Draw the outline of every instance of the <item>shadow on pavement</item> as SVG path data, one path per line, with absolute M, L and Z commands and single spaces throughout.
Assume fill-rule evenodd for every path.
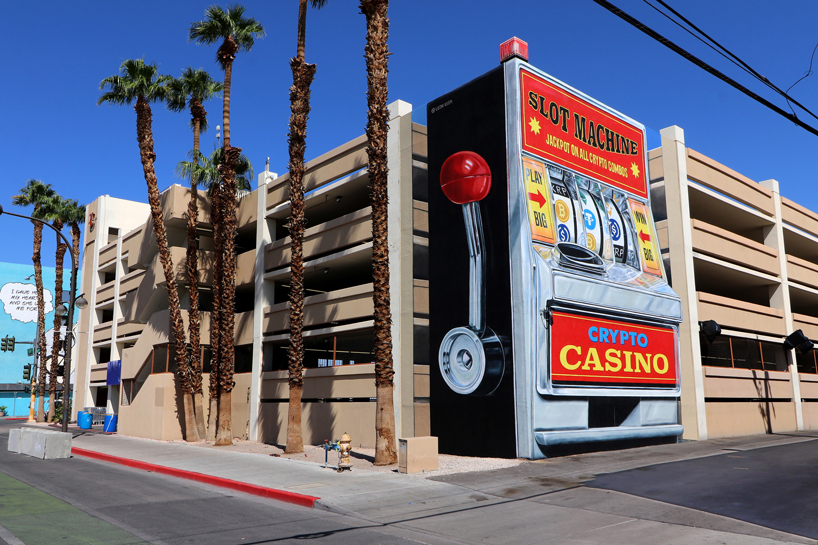
M 683 461 L 660 464 L 596 477 L 593 481 L 584 484 L 588 487 L 616 491 L 725 516 L 793 534 L 818 539 L 818 444 L 815 440 L 750 450 L 732 450 L 724 454 Z M 803 433 L 793 437 L 805 437 Z

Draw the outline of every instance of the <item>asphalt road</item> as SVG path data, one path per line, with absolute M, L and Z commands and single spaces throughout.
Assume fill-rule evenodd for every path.
M 716 456 L 656 465 L 600 476 L 585 486 L 615 491 L 717 514 L 802 536 L 818 539 L 818 440 L 751 450 L 739 450 Z
M 360 528 L 366 523 L 320 511 L 303 508 L 188 481 L 77 457 L 63 460 L 42 460 L 7 452 L 8 429 L 19 422 L 0 422 L 0 544 L 17 545 L 81 545 L 92 543 L 99 545 L 116 545 L 150 543 L 173 545 L 178 544 L 217 544 L 256 545 L 264 543 L 302 543 L 306 540 L 332 544 L 372 543 L 397 544 L 416 542 L 424 538 L 405 530 Z

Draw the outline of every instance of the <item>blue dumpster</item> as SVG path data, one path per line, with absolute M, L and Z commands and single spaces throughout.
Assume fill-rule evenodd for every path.
M 114 414 L 106 414 L 104 418 L 104 424 L 103 431 L 112 433 L 117 431 L 117 422 L 118 416 Z
M 87 412 L 83 411 L 78 411 L 78 424 L 81 429 L 91 429 L 92 425 L 93 415 Z

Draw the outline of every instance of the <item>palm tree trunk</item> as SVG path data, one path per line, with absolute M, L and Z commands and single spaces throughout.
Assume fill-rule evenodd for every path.
M 299 0 L 298 28 L 297 43 L 297 52 L 296 59 L 302 63 L 305 61 L 305 42 L 306 26 L 307 4 L 307 0 Z M 292 67 L 292 60 L 291 65 Z
M 59 360 L 62 318 L 55 313 L 54 320 L 54 330 L 52 346 L 51 363 L 49 373 L 49 398 L 51 401 L 49 405 L 47 422 L 52 422 L 55 412 L 54 401 L 57 397 L 57 371 Z M 63 280 L 63 265 L 64 257 L 68 247 L 64 242 L 63 244 L 58 234 L 57 241 L 55 276 L 55 285 L 54 308 L 56 309 L 62 302 Z M 62 229 L 62 223 L 58 220 L 54 220 L 54 226 L 60 230 Z M 63 411 L 64 416 L 67 413 Z
M 215 441 L 218 421 L 219 381 L 219 372 L 221 357 L 221 347 L 222 343 L 221 330 L 222 304 L 221 300 L 222 286 L 222 257 L 223 253 L 221 215 L 221 192 L 218 184 L 216 184 L 211 195 L 211 221 L 214 233 L 214 245 L 215 259 L 213 269 L 213 310 L 211 314 L 210 340 L 211 352 L 211 369 L 209 377 L 209 414 L 207 432 L 207 441 Z
M 184 395 L 190 394 L 189 370 L 183 322 L 181 317 L 179 297 L 163 219 L 156 176 L 154 166 L 155 157 L 152 132 L 152 113 L 148 103 L 141 95 L 137 100 L 135 108 L 137 115 L 137 136 L 144 175 L 148 188 L 148 196 L 154 232 L 156 236 L 158 249 L 167 289 L 172 330 L 175 338 L 177 374 Z M 185 423 L 185 438 L 189 441 L 199 441 L 192 406 L 182 401 Z
M 222 204 L 223 242 L 223 269 L 221 303 L 223 314 L 221 328 L 223 343 L 221 347 L 221 359 L 219 373 L 219 388 L 220 392 L 219 409 L 219 418 L 215 445 L 220 446 L 232 445 L 231 405 L 230 400 L 234 383 L 233 379 L 235 358 L 234 338 L 235 318 L 235 299 L 236 253 L 235 241 L 237 220 L 236 213 L 237 206 L 235 168 L 241 149 L 225 145 L 224 151 L 224 161 L 222 165 L 223 187 Z
M 44 400 L 46 391 L 45 386 L 46 380 L 47 362 L 45 328 L 44 295 L 41 258 L 42 235 L 43 225 L 37 222 L 32 222 L 34 225 L 34 249 L 32 257 L 35 271 L 35 282 L 38 300 L 38 315 L 37 319 L 38 335 L 38 344 L 37 349 L 39 354 L 38 381 L 38 390 L 39 396 L 36 421 L 39 422 L 45 422 Z M 39 206 L 35 206 L 35 213 L 38 207 Z
M 360 0 L 360 11 L 366 16 L 367 36 L 365 51 L 368 87 L 368 119 L 366 131 L 368 140 L 368 172 L 371 190 L 373 241 L 374 339 L 376 386 L 376 440 L 375 465 L 387 465 L 397 462 L 393 397 L 393 378 L 394 374 L 392 356 L 390 294 L 389 277 L 387 208 L 388 204 L 387 184 L 388 180 L 387 153 L 388 115 L 387 101 L 388 47 L 387 43 L 389 22 L 387 15 L 389 0 Z
M 235 287 L 235 269 L 236 261 L 235 246 L 236 224 L 236 184 L 234 168 L 241 149 L 231 147 L 230 130 L 230 106 L 232 75 L 232 66 L 238 47 L 234 39 L 228 35 L 217 53 L 225 73 L 223 96 L 223 125 L 224 149 L 222 171 L 223 190 L 221 219 L 223 224 L 223 262 L 221 304 L 222 313 L 221 338 L 225 341 L 220 348 L 221 357 L 218 380 L 219 398 L 218 422 L 215 445 L 220 446 L 232 445 L 231 406 L 231 394 L 233 386 L 234 361 Z
M 238 50 L 238 46 L 232 37 L 227 37 L 217 52 L 217 57 L 220 61 L 225 73 L 223 88 L 223 134 L 225 150 L 229 148 L 231 144 L 230 121 L 230 106 L 232 75 L 232 67 L 233 61 Z
M 201 347 L 200 340 L 199 293 L 198 282 L 198 248 L 196 232 L 198 223 L 198 192 L 197 181 L 194 177 L 191 181 L 191 196 L 188 208 L 187 232 L 188 242 L 186 253 L 190 304 L 188 326 L 191 351 L 190 366 L 190 375 L 193 410 L 199 437 L 203 438 L 206 434 L 203 403 Z M 198 153 L 201 120 L 200 116 L 194 115 L 194 148 Z M 200 103 L 191 103 L 191 113 L 204 111 Z M 194 161 L 198 165 L 198 156 L 194 156 Z
M 304 355 L 303 334 L 304 292 L 303 240 L 306 221 L 305 214 L 303 179 L 307 121 L 310 110 L 310 88 L 316 69 L 315 64 L 307 64 L 298 58 L 293 58 L 290 63 L 293 74 L 293 85 L 290 90 L 291 110 L 289 144 L 290 162 L 289 166 L 290 176 L 289 193 L 291 208 L 289 227 L 291 242 L 291 267 L 289 319 L 290 323 L 288 380 L 289 386 L 289 398 L 286 452 L 303 452 L 302 419 L 303 359 Z M 303 43 L 299 43 L 299 51 L 303 56 Z M 301 5 L 306 12 L 306 1 Z

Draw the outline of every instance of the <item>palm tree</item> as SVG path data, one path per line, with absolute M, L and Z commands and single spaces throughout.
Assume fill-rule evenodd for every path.
M 230 109 L 232 66 L 238 50 L 248 51 L 252 48 L 255 39 L 265 36 L 263 27 L 253 18 L 245 17 L 245 7 L 235 4 L 225 10 L 218 6 L 211 6 L 205 11 L 206 20 L 192 23 L 189 32 L 189 40 L 208 45 L 222 42 L 217 52 L 217 61 L 225 72 L 223 102 L 224 158 L 221 171 L 224 195 L 231 196 L 222 201 L 223 270 L 222 275 L 221 306 L 224 312 L 221 327 L 232 336 L 234 325 L 236 258 L 235 252 L 236 212 L 235 200 L 236 186 L 235 169 L 241 149 L 232 147 L 230 137 Z M 220 400 L 216 446 L 232 445 L 231 406 L 234 366 L 234 350 L 232 341 L 221 347 L 219 377 Z
M 32 259 L 35 270 L 35 282 L 38 299 L 38 316 L 37 320 L 38 334 L 38 344 L 36 351 L 39 355 L 38 360 L 39 364 L 38 371 L 38 390 L 39 396 L 37 416 L 37 422 L 45 422 L 44 404 L 46 365 L 45 310 L 42 274 L 41 253 L 43 224 L 32 221 L 34 228 L 34 245 Z M 56 195 L 50 184 L 45 184 L 38 180 L 30 179 L 20 191 L 20 194 L 12 198 L 12 204 L 23 207 L 34 206 L 32 217 L 42 219 L 42 208 L 48 199 Z
M 57 375 L 59 360 L 62 319 L 55 311 L 54 316 L 54 329 L 51 356 L 51 364 L 49 370 L 49 406 L 47 419 L 48 423 L 53 420 L 55 412 L 55 402 L 57 395 Z M 54 228 L 61 231 L 66 222 L 67 201 L 56 194 L 44 202 L 41 212 L 43 218 L 51 221 Z M 63 267 L 64 257 L 68 247 L 62 240 L 60 236 L 56 235 L 57 242 L 55 268 L 55 282 L 54 309 L 62 304 L 63 280 Z
M 388 111 L 387 105 L 388 40 L 388 0 L 360 0 L 360 9 L 366 18 L 367 33 L 365 51 L 368 88 L 368 118 L 366 130 L 367 138 L 368 172 L 371 194 L 373 240 L 374 342 L 376 384 L 376 442 L 375 465 L 387 465 L 397 462 L 393 397 L 393 370 L 391 329 L 391 317 L 389 285 L 388 236 L 387 211 L 388 201 L 387 186 L 388 178 L 387 155 Z
M 222 193 L 220 168 L 224 154 L 223 149 L 218 148 L 208 158 L 195 150 L 190 151 L 191 160 L 179 163 L 176 170 L 177 176 L 189 180 L 193 178 L 206 187 L 211 201 L 211 221 L 214 226 L 214 245 L 215 263 L 213 269 L 214 276 L 213 285 L 213 311 L 211 315 L 210 341 L 211 351 L 211 368 L 209 382 L 209 415 L 206 436 L 207 441 L 214 441 L 216 437 L 220 399 L 219 376 L 221 356 L 221 348 L 226 345 L 231 352 L 233 347 L 233 339 L 232 330 L 227 330 L 223 325 L 225 312 L 221 300 L 221 284 L 223 245 L 221 231 L 215 227 L 220 222 L 224 199 Z M 254 176 L 251 161 L 241 153 L 236 168 L 236 182 L 239 193 L 251 190 L 250 179 Z
M 79 226 L 84 223 L 86 212 L 86 205 L 80 205 L 77 200 L 68 199 L 63 202 L 63 222 L 70 226 L 72 238 L 72 258 L 76 255 L 79 262 L 80 242 L 81 231 Z M 68 406 L 63 408 L 63 415 L 71 415 L 71 400 L 69 396 L 69 401 Z M 74 324 L 67 324 L 67 328 L 73 328 Z M 71 350 L 72 346 L 66 346 L 66 350 Z M 76 339 L 76 334 L 71 338 Z
M 136 101 L 135 108 L 137 116 L 137 138 L 144 175 L 148 188 L 148 194 L 153 226 L 167 288 L 171 322 L 175 340 L 177 365 L 182 375 L 186 375 L 187 359 L 184 326 L 181 315 L 179 297 L 161 209 L 157 180 L 154 167 L 155 156 L 152 129 L 152 115 L 150 103 L 165 101 L 168 93 L 165 85 L 170 77 L 159 74 L 157 65 L 145 63 L 143 59 L 124 61 L 120 68 L 120 74 L 105 78 L 100 85 L 101 90 L 107 89 L 98 100 L 97 105 L 107 102 L 117 105 L 129 105 Z M 181 386 L 183 393 L 183 410 L 185 417 L 186 437 L 188 441 L 199 441 L 192 404 L 192 393 L 186 381 L 182 381 Z
M 316 71 L 316 65 L 305 63 L 305 44 L 307 0 L 299 0 L 297 55 L 289 61 L 294 79 L 290 90 L 291 112 L 289 138 L 289 194 L 291 213 L 288 225 L 291 239 L 291 271 L 289 321 L 290 325 L 288 378 L 289 398 L 287 435 L 285 453 L 303 452 L 302 421 L 303 359 L 304 355 L 303 332 L 304 290 L 303 241 L 306 222 L 305 213 L 303 179 L 307 121 L 310 110 L 310 87 Z M 325 5 L 327 0 L 310 0 L 313 8 L 319 9 Z
M 194 171 L 189 178 L 191 189 L 191 196 L 188 207 L 187 218 L 187 235 L 188 241 L 186 255 L 189 294 L 190 300 L 188 325 L 190 344 L 190 361 L 187 367 L 190 371 L 189 377 L 183 377 L 189 381 L 189 386 L 193 393 L 195 419 L 199 436 L 203 438 L 206 434 L 203 405 L 202 374 L 198 281 L 198 248 L 196 232 L 198 221 L 198 182 Z M 223 86 L 220 82 L 213 80 L 207 72 L 201 69 L 197 70 L 187 67 L 179 79 L 174 79 L 168 83 L 169 94 L 167 106 L 171 111 L 183 111 L 187 105 L 189 109 L 194 138 L 194 161 L 198 162 L 200 132 L 207 131 L 207 114 L 202 103 L 209 100 L 222 91 Z

